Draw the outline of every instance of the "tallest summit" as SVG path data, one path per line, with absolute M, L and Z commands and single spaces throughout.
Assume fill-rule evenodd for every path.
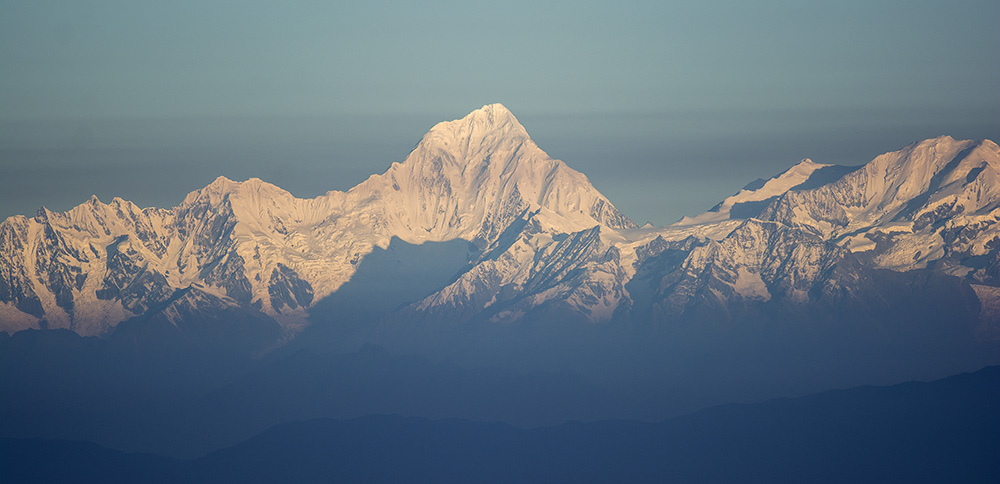
M 526 134 L 523 128 L 512 113 L 504 106 L 499 103 L 492 103 L 484 106 L 470 113 L 462 119 L 450 122 L 451 123 L 468 123 L 489 130 L 504 130 L 508 129 Z M 439 124 L 450 124 L 448 122 Z
M 378 199 L 385 203 L 385 218 L 398 234 L 409 234 L 404 240 L 447 240 L 458 238 L 492 241 L 514 220 L 527 213 L 546 212 L 566 233 L 602 225 L 615 229 L 633 227 L 633 223 L 615 209 L 607 199 L 597 191 L 583 174 L 552 158 L 536 145 L 512 113 L 501 104 L 488 104 L 459 119 L 438 123 L 429 130 L 405 160 L 353 190 L 363 194 L 378 193 Z
M 473 111 L 464 118 L 463 121 L 467 120 L 475 124 L 494 129 L 502 129 L 510 127 L 523 132 L 524 128 L 520 124 L 515 117 L 506 107 L 499 103 L 495 103 L 486 105 L 479 109 Z
M 473 156 L 477 153 L 489 152 L 505 148 L 509 149 L 526 142 L 530 142 L 530 136 L 512 113 L 501 104 L 497 103 L 483 106 L 460 119 L 438 123 L 422 139 L 415 152 L 421 150 L 441 150 L 466 157 Z

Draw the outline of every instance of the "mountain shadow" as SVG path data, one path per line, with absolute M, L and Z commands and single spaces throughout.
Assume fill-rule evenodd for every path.
M 864 165 L 849 166 L 839 165 L 829 165 L 818 169 L 813 172 L 808 179 L 789 190 L 794 191 L 800 191 L 813 189 L 836 181 L 848 174 L 858 170 L 864 167 Z
M 379 318 L 400 307 L 420 300 L 452 282 L 461 271 L 466 268 L 479 249 L 468 241 L 459 239 L 443 242 L 408 243 L 394 236 L 385 249 L 377 246 L 360 260 L 351 279 L 330 295 L 316 303 L 310 310 L 311 325 L 295 340 L 317 350 L 341 349 L 351 351 L 359 349 L 365 343 L 360 332 Z

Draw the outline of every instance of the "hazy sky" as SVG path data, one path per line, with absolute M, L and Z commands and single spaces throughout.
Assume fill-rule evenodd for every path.
M 961 138 L 1000 138 L 1000 1 L 931 1 L 585 2 L 265 2 L 92 0 L 0 2 L 0 217 L 33 211 L 40 205 L 64 211 L 94 193 L 106 201 L 117 195 L 144 205 L 171 206 L 221 174 L 238 180 L 257 175 L 303 197 L 348 187 L 402 159 L 434 122 L 458 118 L 486 103 L 502 102 L 516 114 L 540 147 L 586 174 L 617 206 L 639 222 L 665 224 L 708 207 L 755 178 L 771 176 L 808 156 L 819 162 L 858 164 L 922 138 L 946 134 Z

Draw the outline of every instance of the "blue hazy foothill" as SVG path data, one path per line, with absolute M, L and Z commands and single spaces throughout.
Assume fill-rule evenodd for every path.
M 376 414 L 349 420 L 310 420 L 279 425 L 239 444 L 192 460 L 170 459 L 147 454 L 126 454 L 82 441 L 1 439 L 0 450 L 5 476 L 19 482 L 85 481 L 90 482 L 439 482 L 667 482 L 835 482 L 990 483 L 1000 479 L 1000 415 L 1000 366 L 926 383 L 913 382 L 887 387 L 860 387 L 752 405 L 727 405 L 656 423 L 628 421 L 569 422 L 556 426 L 525 429 L 502 424 L 453 419 L 439 420 Z

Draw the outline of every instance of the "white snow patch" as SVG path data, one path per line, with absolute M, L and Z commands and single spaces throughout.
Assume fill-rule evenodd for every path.
M 876 243 L 872 240 L 866 237 L 865 234 L 859 234 L 845 238 L 841 241 L 841 245 L 853 253 L 870 251 L 876 249 Z
M 735 291 L 743 298 L 755 300 L 766 301 L 770 300 L 771 296 L 764 281 L 758 273 L 750 271 L 745 266 L 740 266 L 737 271 L 737 276 L 733 286 Z

